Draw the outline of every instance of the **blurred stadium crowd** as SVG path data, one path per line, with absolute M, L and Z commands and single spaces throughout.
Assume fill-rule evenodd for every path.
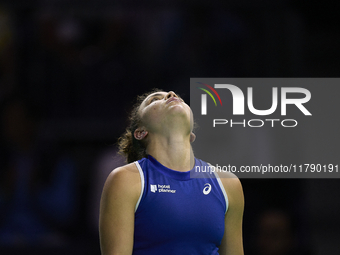
M 114 167 L 123 164 L 123 159 L 116 154 L 115 142 L 126 126 L 126 118 L 135 96 L 157 87 L 166 90 L 173 90 L 189 102 L 189 77 L 283 77 L 338 76 L 339 34 L 332 18 L 335 13 L 336 6 L 311 5 L 309 10 L 304 8 L 302 1 L 209 1 L 148 1 L 142 4 L 134 1 L 76 1 L 48 0 L 23 1 L 17 0 L 0 2 L 0 103 L 1 107 L 0 164 L 0 254 L 100 254 L 97 225 L 100 194 L 105 178 Z M 301 254 L 315 254 L 311 237 L 308 206 L 305 201 L 305 194 L 310 186 L 303 180 L 260 180 L 243 180 L 246 200 L 244 237 L 246 254 L 270 255 Z M 321 7 L 325 14 L 314 19 Z

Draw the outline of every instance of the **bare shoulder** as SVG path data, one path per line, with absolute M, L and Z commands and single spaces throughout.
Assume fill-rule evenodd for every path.
M 139 172 L 137 167 L 134 162 L 129 164 L 125 165 L 117 168 L 112 171 L 107 178 L 106 184 L 107 183 L 111 184 L 109 183 L 115 182 L 124 183 L 128 182 L 131 184 L 135 182 L 136 181 L 140 181 Z
M 103 189 L 103 194 L 112 194 L 113 192 L 117 194 L 122 194 L 129 197 L 134 200 L 138 201 L 137 200 L 140 194 L 141 186 L 141 180 L 138 168 L 134 163 L 131 163 L 115 169 L 108 176 Z
M 219 172 L 218 175 L 222 182 L 225 187 L 236 188 L 236 189 L 242 187 L 239 179 L 234 173 L 228 172 Z
M 242 186 L 241 182 L 238 177 L 234 174 L 230 172 L 221 172 L 223 173 L 218 173 L 218 175 L 223 185 L 228 197 L 230 203 L 233 204 L 238 203 L 241 207 L 244 203 L 244 198 Z
M 141 193 L 141 181 L 139 172 L 137 166 L 133 163 L 114 169 L 108 176 L 103 189 L 100 206 L 99 229 L 102 254 L 132 254 L 133 244 L 134 218 L 137 202 Z

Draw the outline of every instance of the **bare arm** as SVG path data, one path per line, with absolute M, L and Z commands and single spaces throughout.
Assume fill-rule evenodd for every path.
M 100 210 L 99 225 L 100 243 L 102 255 L 131 255 L 133 248 L 134 224 L 134 219 L 135 207 L 141 192 L 141 185 L 140 176 L 137 168 L 133 163 L 116 169 L 108 176 L 104 187 L 101 200 Z
M 227 193 L 229 202 L 229 207 L 225 217 L 225 231 L 220 248 L 220 255 L 244 255 L 243 247 L 242 230 L 242 224 L 244 205 L 244 199 L 242 187 L 239 179 L 235 177 L 220 178 L 223 184 Z

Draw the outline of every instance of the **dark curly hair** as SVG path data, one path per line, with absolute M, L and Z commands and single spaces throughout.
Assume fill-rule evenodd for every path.
M 155 88 L 149 92 L 143 94 L 137 97 L 137 101 L 134 105 L 129 117 L 129 125 L 126 129 L 124 134 L 118 139 L 118 143 L 119 153 L 120 154 L 126 157 L 127 164 L 140 159 L 146 156 L 146 146 L 145 142 L 135 139 L 134 135 L 134 131 L 139 127 L 141 119 L 138 113 L 139 108 L 142 103 L 145 99 L 147 97 L 151 94 L 157 92 L 163 92 L 163 90 Z

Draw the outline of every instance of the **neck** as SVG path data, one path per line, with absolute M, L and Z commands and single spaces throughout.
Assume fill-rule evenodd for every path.
M 194 155 L 191 147 L 190 140 L 190 134 L 184 136 L 181 134 L 174 134 L 166 136 L 162 135 L 153 134 L 149 134 L 149 143 L 147 149 L 147 153 L 155 158 L 159 162 L 163 165 L 173 170 L 182 171 L 187 171 L 191 170 L 194 166 Z

